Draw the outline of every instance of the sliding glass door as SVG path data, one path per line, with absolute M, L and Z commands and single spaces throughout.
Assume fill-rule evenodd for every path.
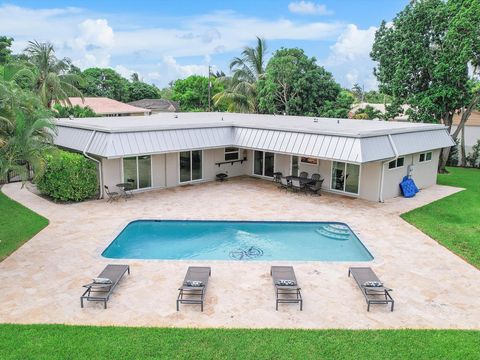
M 336 190 L 340 191 L 354 194 L 358 194 L 359 190 L 359 183 L 360 167 L 359 165 L 342 162 L 337 162 L 333 161 L 332 164 L 332 173 L 331 186 L 332 190 Z
M 274 153 L 258 151 L 254 151 L 254 167 L 253 171 L 255 175 L 263 176 L 268 177 L 273 177 L 274 169 L 274 161 L 275 157 Z
M 202 150 L 196 150 L 194 151 L 190 151 L 180 152 L 179 157 L 180 182 L 188 182 L 202 179 Z
M 299 172 L 299 157 L 297 156 L 291 156 L 291 175 L 296 176 L 298 176 Z
M 133 189 L 138 189 L 147 188 L 151 187 L 151 156 L 145 155 L 146 156 L 131 157 L 123 158 L 123 182 L 131 184 Z

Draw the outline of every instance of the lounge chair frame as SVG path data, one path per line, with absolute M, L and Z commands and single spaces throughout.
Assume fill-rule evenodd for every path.
M 100 274 L 97 278 L 107 278 L 112 280 L 112 284 L 105 284 L 105 286 L 101 286 L 98 284 L 94 284 L 92 283 L 84 286 L 87 288 L 80 298 L 81 308 L 85 307 L 84 306 L 84 300 L 104 303 L 104 309 L 108 308 L 107 307 L 107 303 L 113 291 L 117 285 L 123 277 L 126 272 L 130 273 L 130 269 L 129 265 L 108 264 L 105 268 Z
M 301 293 L 301 289 L 298 285 L 295 275 L 294 270 L 292 266 L 272 266 L 270 273 L 271 274 L 275 289 L 276 305 L 276 311 L 278 311 L 278 305 L 281 303 L 290 303 L 299 304 L 301 312 L 303 309 L 303 299 Z M 296 286 L 283 286 L 277 285 L 277 280 L 291 280 L 295 282 Z M 285 274 L 287 272 L 287 276 L 283 275 L 279 275 L 275 272 L 279 270 Z
M 193 266 L 188 268 L 187 273 L 182 284 L 185 284 L 186 280 L 195 281 L 202 281 L 204 285 L 200 287 L 192 287 L 183 285 L 178 289 L 179 293 L 176 302 L 176 310 L 179 311 L 180 309 L 180 304 L 196 304 L 201 306 L 201 310 L 203 313 L 204 306 L 204 302 L 209 278 L 211 275 L 211 267 L 195 267 Z M 204 273 L 198 277 L 198 272 L 202 272 Z
M 391 289 L 384 287 L 375 288 L 365 287 L 363 284 L 367 281 L 380 281 L 376 275 L 371 268 L 367 267 L 351 267 L 348 271 L 348 276 L 352 275 L 357 284 L 365 298 L 367 305 L 367 311 L 370 312 L 370 305 L 377 304 L 390 304 L 392 313 L 394 309 L 394 300 L 390 294 Z M 360 275 L 359 271 L 363 272 Z

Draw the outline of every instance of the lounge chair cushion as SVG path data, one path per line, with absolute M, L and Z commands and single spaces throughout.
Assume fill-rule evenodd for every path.
M 383 287 L 383 283 L 379 281 L 367 281 L 362 285 L 365 287 Z
M 200 287 L 204 286 L 203 282 L 201 281 L 186 280 L 184 283 L 185 286 L 194 287 Z
M 93 281 L 94 284 L 112 284 L 112 281 L 110 279 L 106 278 L 94 278 Z
M 294 286 L 296 285 L 295 281 L 291 280 L 278 280 L 276 284 L 279 286 Z

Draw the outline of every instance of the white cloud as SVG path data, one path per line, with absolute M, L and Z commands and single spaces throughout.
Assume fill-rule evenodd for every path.
M 183 65 L 179 64 L 175 58 L 171 56 L 164 56 L 161 61 L 156 64 L 155 70 L 147 74 L 147 80 L 156 82 L 163 86 L 167 85 L 170 80 L 181 78 L 185 78 L 192 75 L 199 75 L 208 76 L 208 62 L 206 57 L 203 64 L 189 64 Z M 216 67 L 212 66 L 212 72 L 216 71 Z
M 328 7 L 323 4 L 318 4 L 313 2 L 307 1 L 303 1 L 289 3 L 288 8 L 290 12 L 298 14 L 315 15 L 330 15 L 334 13 L 326 8 Z

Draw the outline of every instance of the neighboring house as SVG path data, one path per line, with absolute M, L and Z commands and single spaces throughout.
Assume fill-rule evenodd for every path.
M 97 115 L 109 117 L 112 116 L 137 116 L 150 115 L 151 111 L 147 109 L 126 104 L 109 98 L 103 97 L 84 97 L 83 101 L 82 98 L 78 97 L 69 97 L 72 106 L 78 105 L 82 107 L 90 107 Z
M 349 118 L 353 118 L 353 117 L 357 111 L 361 109 L 365 109 L 368 105 L 369 106 L 376 110 L 382 112 L 380 113 L 385 114 L 386 110 L 386 108 L 385 104 L 379 104 L 363 102 L 359 102 L 361 103 L 354 104 L 351 109 L 348 115 Z M 409 116 L 405 115 L 405 111 L 410 107 L 407 105 L 402 105 L 403 114 L 401 114 L 394 118 L 393 120 L 398 121 L 408 121 L 408 117 Z
M 466 123 L 464 127 L 465 139 L 465 150 L 467 155 L 472 152 L 472 148 L 477 142 L 480 138 L 480 111 L 477 110 L 472 112 Z M 451 130 L 452 134 L 456 130 L 458 125 L 460 121 L 461 116 L 457 114 L 453 117 L 453 122 Z M 461 133 L 459 133 L 458 139 L 460 142 Z
M 139 107 L 151 110 L 151 113 L 154 114 L 164 112 L 178 112 L 180 108 L 179 107 L 179 103 L 171 100 L 163 99 L 144 99 L 127 103 L 130 105 Z
M 315 118 L 310 117 L 225 113 L 192 113 L 171 114 L 166 113 L 143 117 L 64 119 L 57 120 L 58 133 L 54 143 L 61 147 L 81 152 L 96 159 L 99 164 L 100 186 L 107 185 L 113 190 L 118 183 L 131 182 L 136 190 L 171 187 L 214 180 L 219 173 L 227 173 L 230 177 L 247 175 L 271 180 L 275 172 L 281 172 L 284 176 L 301 172 L 318 173 L 324 178 L 323 190 L 374 201 L 382 201 L 399 195 L 399 184 L 409 171 L 420 189 L 436 184 L 437 167 L 441 148 L 453 146 L 454 142 L 443 125 L 385 121 Z

